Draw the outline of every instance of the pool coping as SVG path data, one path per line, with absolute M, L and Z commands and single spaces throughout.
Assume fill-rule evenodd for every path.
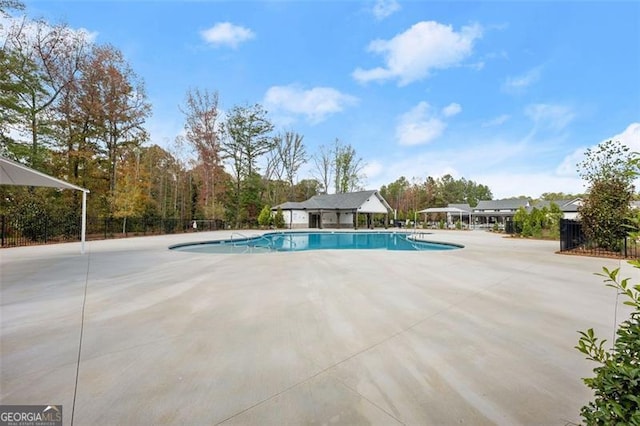
M 405 230 L 407 231 L 393 230 L 352 230 L 342 229 L 328 230 L 320 229 L 318 230 L 308 230 L 304 231 L 300 230 L 269 231 L 259 234 L 248 236 L 238 233 L 232 233 L 243 235 L 239 238 L 233 239 L 234 238 L 179 243 L 168 247 L 169 250 L 178 250 L 192 246 L 196 247 L 206 245 L 220 245 L 237 242 L 245 242 L 255 240 L 259 240 L 267 236 L 274 235 L 283 235 L 298 234 L 302 235 L 315 234 L 334 234 L 338 233 L 364 235 L 369 234 L 401 234 L 407 236 L 407 241 L 413 240 L 416 243 L 424 243 L 428 244 L 446 246 L 453 249 L 459 249 L 464 248 L 464 244 L 428 240 L 423 238 L 424 235 L 432 235 L 432 232 L 417 231 Z M 323 249 L 310 249 L 304 251 L 325 250 L 363 250 L 356 248 L 350 248 L 346 249 L 338 248 L 325 248 Z M 278 250 L 270 250 L 259 253 L 264 253 L 277 252 Z M 210 254 L 227 254 L 223 253 L 213 252 Z M 414 251 L 430 251 L 417 249 Z M 245 254 L 243 253 L 230 253 L 233 254 Z M 403 250 L 407 252 L 412 250 Z M 290 252 L 284 250 L 282 252 Z

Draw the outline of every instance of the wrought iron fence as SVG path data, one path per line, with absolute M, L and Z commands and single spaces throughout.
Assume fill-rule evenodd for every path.
M 582 225 L 579 221 L 566 219 L 562 219 L 560 223 L 560 252 L 564 252 L 588 255 L 602 257 L 640 258 L 640 250 L 638 242 L 633 238 L 628 236 L 620 240 L 616 243 L 614 248 L 602 248 L 590 241 L 583 232 Z
M 95 240 L 147 235 L 156 235 L 225 229 L 225 223 L 220 220 L 196 220 L 169 218 L 131 218 L 87 217 L 86 240 Z M 81 218 L 76 215 L 68 217 L 33 216 L 27 217 L 14 217 L 3 215 L 0 218 L 0 247 L 11 247 L 77 241 L 81 239 Z

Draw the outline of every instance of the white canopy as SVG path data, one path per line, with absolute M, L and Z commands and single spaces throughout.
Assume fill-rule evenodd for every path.
M 34 186 L 60 188 L 61 189 L 72 189 L 82 191 L 83 195 L 82 204 L 82 218 L 81 241 L 81 253 L 84 253 L 85 238 L 86 232 L 86 194 L 91 191 L 50 176 L 0 156 L 0 185 Z
M 431 213 L 446 213 L 448 220 L 451 215 L 455 214 L 459 215 L 460 222 L 462 222 L 464 215 L 469 216 L 469 226 L 471 226 L 471 219 L 472 213 L 469 211 L 455 207 L 437 207 L 433 208 L 429 208 L 418 211 L 417 213 L 422 213 L 426 214 Z
M 437 208 L 429 208 L 418 211 L 417 213 L 456 213 L 468 215 L 471 213 L 467 211 L 459 208 L 453 207 L 443 207 L 439 208 L 435 207 Z

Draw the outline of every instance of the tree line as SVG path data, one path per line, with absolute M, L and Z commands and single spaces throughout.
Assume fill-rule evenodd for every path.
M 277 129 L 261 104 L 237 105 L 222 111 L 217 89 L 190 87 L 176 112 L 184 117 L 184 134 L 159 144 L 151 138 L 146 124 L 153 111 L 143 81 L 116 46 L 92 42 L 87 33 L 64 25 L 23 18 L 9 20 L 9 24 L 0 28 L 3 44 L 0 55 L 0 154 L 38 170 L 90 190 L 88 209 L 90 215 L 99 217 L 164 219 L 175 218 L 188 220 L 209 219 L 235 227 L 256 226 L 261 209 L 289 201 L 301 201 L 320 193 L 342 193 L 365 189 L 364 162 L 351 145 L 338 139 L 320 146 L 316 153 L 309 153 L 303 135 L 291 129 Z M 402 178 L 380 189 L 394 209 L 403 212 L 450 202 L 471 202 L 492 197 L 489 188 L 464 179 L 456 180 L 449 175 L 436 179 L 429 177 L 421 186 Z M 1 187 L 0 213 L 14 216 L 33 212 L 58 217 L 72 217 L 78 214 L 81 200 L 78 193 L 40 188 Z M 24 9 L 17 0 L 0 0 L 0 13 L 7 17 L 9 11 Z M 299 177 L 305 163 L 310 176 Z
M 436 207 L 445 207 L 451 204 L 468 204 L 474 208 L 480 200 L 493 200 L 493 195 L 488 186 L 463 178 L 455 179 L 449 173 L 436 179 L 429 175 L 426 179 L 414 178 L 410 181 L 403 176 L 391 183 L 380 188 L 380 193 L 397 213 L 397 220 L 414 219 L 415 212 L 425 208 Z

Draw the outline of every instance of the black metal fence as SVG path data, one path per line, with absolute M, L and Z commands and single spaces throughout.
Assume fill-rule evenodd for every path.
M 628 236 L 617 242 L 615 249 L 607 249 L 600 247 L 588 240 L 582 229 L 582 224 L 578 221 L 565 219 L 561 219 L 560 224 L 560 252 L 566 252 L 594 256 L 603 257 L 640 258 L 640 250 L 638 242 L 634 239 Z
M 196 220 L 168 218 L 113 218 L 87 217 L 86 240 L 94 240 L 149 235 L 156 235 L 225 229 L 225 223 L 220 220 Z M 2 215 L 0 219 L 0 247 L 11 247 L 64 242 L 81 241 L 81 220 L 80 216 L 54 218 L 46 216 L 18 217 L 13 217 Z

